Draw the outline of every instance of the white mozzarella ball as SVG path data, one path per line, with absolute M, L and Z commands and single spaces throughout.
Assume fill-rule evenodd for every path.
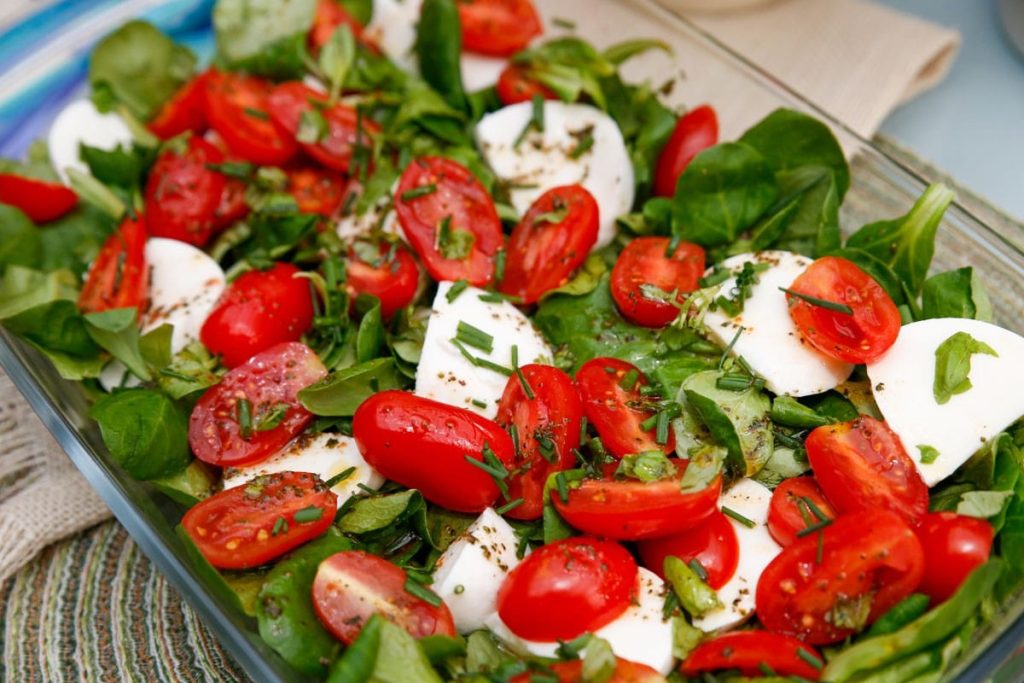
M 171 345 L 172 353 L 177 353 L 198 339 L 202 326 L 226 287 L 226 277 L 218 263 L 200 249 L 181 241 L 163 238 L 149 238 L 146 243 L 145 254 L 150 273 L 149 305 L 141 320 L 144 333 L 166 323 L 174 326 Z
M 89 98 L 71 102 L 58 114 L 49 131 L 48 144 L 52 164 L 64 182 L 68 182 L 67 169 L 72 168 L 88 174 L 88 167 L 82 159 L 80 153 L 80 144 L 108 151 L 114 150 L 120 145 L 127 147 L 131 146 L 133 139 L 132 133 L 123 119 L 116 113 L 101 113 Z
M 422 0 L 373 0 L 373 14 L 364 34 L 368 40 L 377 44 L 384 54 L 406 71 L 415 73 L 418 69 L 414 49 L 422 4 Z
M 463 87 L 466 92 L 475 92 L 495 85 L 508 62 L 503 58 L 463 52 L 460 59 L 460 68 Z

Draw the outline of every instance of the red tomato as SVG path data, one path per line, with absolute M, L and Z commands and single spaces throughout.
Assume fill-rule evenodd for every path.
M 531 0 L 462 0 L 457 5 L 459 12 L 462 30 L 462 47 L 467 51 L 496 56 L 509 56 L 521 50 L 535 37 L 542 33 L 541 21 Z
M 812 431 L 805 441 L 808 457 L 816 479 L 827 499 L 839 514 L 857 513 L 875 509 L 887 509 L 898 513 L 914 525 L 928 510 L 928 489 L 899 439 L 886 424 L 864 414 L 853 421 L 820 427 Z
M 499 99 L 506 105 L 510 105 L 522 102 L 531 101 L 536 96 L 549 100 L 558 100 L 557 95 L 543 84 L 530 78 L 525 67 L 513 64 L 509 64 L 504 68 L 499 77 L 496 87 Z
M 718 140 L 718 122 L 715 109 L 708 105 L 702 105 L 688 112 L 679 118 L 672 134 L 659 156 L 656 167 L 653 191 L 656 196 L 674 197 L 678 179 L 693 158 L 701 151 L 716 144 Z
M 318 52 L 330 39 L 339 26 L 346 25 L 350 28 L 354 37 L 358 39 L 362 38 L 363 28 L 362 24 L 347 12 L 338 0 L 318 0 L 313 24 L 309 36 L 309 45 L 314 53 Z
M 812 507 L 808 506 L 803 499 L 809 500 L 825 517 L 832 519 L 837 516 L 825 497 L 813 476 L 802 476 L 784 480 L 773 492 L 767 518 L 768 529 L 773 538 L 782 546 L 788 546 L 796 540 L 798 532 L 819 521 Z M 805 514 L 810 521 L 805 520 Z
M 279 344 L 262 352 L 227 373 L 218 384 L 206 391 L 192 410 L 189 427 L 189 443 L 196 457 L 209 464 L 221 467 L 235 467 L 256 463 L 276 453 L 304 429 L 313 416 L 300 405 L 297 395 L 300 390 L 322 379 L 328 373 L 314 352 L 302 343 L 291 342 Z M 259 430 L 261 420 L 282 408 L 286 410 L 284 417 L 275 428 Z M 243 399 L 248 401 L 252 427 L 248 435 L 244 434 L 241 422 L 245 408 L 239 404 Z
M 205 110 L 205 96 L 207 74 L 203 73 L 197 76 L 180 88 L 147 125 L 148 129 L 163 141 L 186 132 L 201 133 L 207 126 Z
M 685 298 L 684 294 L 696 290 L 699 286 L 698 281 L 705 269 L 705 252 L 699 245 L 681 241 L 672 256 L 666 256 L 671 240 L 666 237 L 639 237 L 630 242 L 620 254 L 613 267 L 610 283 L 611 294 L 620 313 L 631 322 L 646 327 L 662 327 L 673 321 L 679 314 L 679 309 L 668 301 L 648 296 L 643 290 L 643 285 L 650 285 L 669 293 L 676 291 L 678 301 L 682 302 Z
M 216 209 L 214 213 L 214 233 L 218 232 L 228 227 L 247 216 L 249 212 L 249 207 L 245 198 L 247 186 L 243 181 L 229 177 L 225 177 L 225 185 Z
M 403 244 L 390 245 L 383 242 L 379 246 L 380 260 L 374 264 L 359 259 L 354 250 L 350 250 L 346 268 L 346 286 L 353 300 L 360 294 L 371 294 L 381 301 L 381 315 L 388 320 L 396 313 L 410 304 L 415 297 L 419 283 L 419 268 L 413 256 Z
M 341 207 L 345 190 L 345 184 L 340 176 L 327 171 L 313 168 L 300 168 L 288 170 L 289 191 L 295 200 L 301 212 L 317 214 L 326 217 L 330 217 Z
M 337 498 L 317 475 L 301 472 L 284 472 L 260 476 L 244 485 L 224 490 L 200 502 L 187 511 L 182 520 L 182 526 L 203 555 L 215 568 L 236 570 L 247 569 L 264 564 L 324 533 L 332 525 L 337 506 Z M 294 516 L 301 511 L 298 521 Z
M 985 520 L 949 512 L 927 513 L 916 531 L 923 547 L 925 562 L 925 572 L 918 590 L 930 596 L 933 605 L 943 602 L 953 595 L 971 572 L 988 560 L 992 548 L 994 533 L 992 526 Z
M 69 212 L 77 204 L 78 196 L 74 191 L 57 182 L 52 182 L 26 177 L 11 173 L 0 173 L 0 203 L 16 207 L 28 216 L 33 222 L 42 223 L 57 219 Z
M 345 551 L 330 556 L 319 565 L 312 587 L 312 601 L 317 616 L 326 629 L 346 645 L 351 645 L 372 615 L 377 614 L 400 626 L 416 638 L 434 635 L 455 636 L 453 617 L 445 603 L 435 606 L 404 590 L 407 576 L 401 568 L 382 558 L 362 551 Z
M 145 189 L 145 206 L 148 227 L 153 236 L 175 239 L 201 247 L 205 245 L 213 234 L 217 221 L 216 213 L 225 189 L 226 179 L 224 175 L 208 168 L 206 164 L 223 162 L 223 156 L 218 149 L 198 136 L 189 138 L 186 152 L 179 155 L 169 148 L 160 154 L 150 172 Z
M 205 92 L 205 113 L 211 127 L 219 134 L 233 154 L 258 165 L 282 165 L 292 158 L 298 149 L 292 137 L 273 122 L 269 112 L 269 97 L 273 86 L 270 82 L 257 78 L 239 74 L 210 71 L 207 77 Z
M 900 516 L 890 511 L 877 509 L 838 518 L 823 529 L 821 561 L 817 562 L 819 534 L 812 534 L 798 539 L 779 554 L 762 573 L 756 592 L 756 609 L 759 620 L 767 629 L 796 636 L 811 644 L 827 644 L 841 641 L 871 623 L 916 589 L 924 573 L 924 557 L 921 544 L 914 532 Z
M 586 537 L 575 537 L 554 542 L 537 549 L 507 575 L 497 595 L 497 611 L 504 624 L 519 637 L 529 640 L 546 642 L 572 639 L 586 632 L 592 632 L 611 622 L 629 606 L 636 593 L 638 570 L 633 557 L 618 543 Z
M 579 446 L 583 408 L 576 386 L 568 375 L 553 366 L 531 364 L 520 367 L 534 394 L 532 399 L 527 397 L 519 379 L 514 376 L 510 378 L 500 401 L 496 421 L 505 428 L 515 430 L 519 448 L 515 455 L 513 473 L 508 482 L 510 500 L 521 498 L 525 501 L 505 514 L 513 519 L 530 520 L 539 518 L 543 510 L 543 490 L 549 474 L 571 468 L 575 462 L 573 450 Z
M 149 281 L 149 274 L 145 256 L 146 232 L 144 219 L 140 215 L 137 220 L 124 219 L 118 229 L 105 242 L 90 269 L 78 300 L 79 307 L 86 312 L 99 312 L 118 308 L 135 307 L 142 313 L 147 305 Z
M 595 198 L 582 186 L 578 184 L 553 188 L 539 197 L 531 206 L 511 234 L 506 248 L 507 254 L 504 276 L 499 288 L 503 293 L 520 297 L 523 304 L 534 304 L 543 294 L 564 284 L 575 270 L 584 262 L 592 246 L 596 243 L 599 225 L 599 210 Z M 551 216 L 564 215 L 560 220 L 551 220 Z
M 797 676 L 810 680 L 819 680 L 821 676 L 820 667 L 814 667 L 799 654 L 803 651 L 805 657 L 812 657 L 824 665 L 824 660 L 821 655 L 798 639 L 787 635 L 758 630 L 750 630 L 722 634 L 700 644 L 689 655 L 681 666 L 681 671 L 685 676 L 697 678 L 706 672 L 737 669 L 745 676 L 764 676 L 762 666 L 767 665 L 780 677 Z
M 739 548 L 734 526 L 724 514 L 716 510 L 705 519 L 689 530 L 673 535 L 639 542 L 637 546 L 643 565 L 663 578 L 664 559 L 673 555 L 686 562 L 697 559 L 708 575 L 707 583 L 711 588 L 718 589 L 731 579 L 738 565 Z
M 876 280 L 850 261 L 839 257 L 827 256 L 816 260 L 790 286 L 791 291 L 847 306 L 853 311 L 852 315 L 816 305 L 787 293 L 790 316 L 805 339 L 820 352 L 830 357 L 856 364 L 869 363 L 881 357 L 895 342 L 901 325 L 901 316 L 894 302 Z
M 647 379 L 633 364 L 614 358 L 602 357 L 590 360 L 581 367 L 576 375 L 587 418 L 597 431 L 606 449 L 613 455 L 620 458 L 626 455 L 658 450 L 668 453 L 674 450 L 674 435 L 670 429 L 667 443 L 658 445 L 654 428 L 645 431 L 641 424 L 655 413 L 643 406 L 650 400 L 640 393 L 640 388 L 648 385 Z
M 235 367 L 245 362 L 254 355 L 281 342 L 296 341 L 311 327 L 314 314 L 311 291 L 307 280 L 295 276 L 301 271 L 289 263 L 277 263 L 267 271 L 254 270 L 245 273 L 230 284 L 201 328 L 200 339 L 211 352 L 221 355 L 226 367 Z
M 395 197 L 396 211 L 405 236 L 424 264 L 429 274 L 437 281 L 466 279 L 473 286 L 485 287 L 493 280 L 494 258 L 504 241 L 500 220 L 490 195 L 470 171 L 454 161 L 441 157 L 422 157 L 409 164 L 400 178 Z M 419 187 L 434 186 L 433 192 L 404 200 L 403 195 Z M 470 243 L 459 248 L 463 240 Z
M 660 673 L 648 666 L 622 659 L 616 657 L 616 666 L 610 678 L 604 679 L 604 683 L 664 683 L 665 679 Z M 582 671 L 583 661 L 578 659 L 552 663 L 545 668 L 542 673 L 549 673 L 554 675 L 559 683 L 581 683 L 586 680 L 583 676 Z M 532 683 L 538 679 L 536 672 L 525 672 L 512 678 L 509 683 Z
M 419 489 L 425 498 L 447 509 L 462 512 L 480 512 L 494 503 L 499 495 L 499 489 L 491 475 L 466 460 L 470 458 L 480 462 L 488 460 L 483 454 L 486 447 L 505 469 L 514 462 L 514 447 L 508 434 L 494 422 L 470 411 L 393 389 L 375 394 L 361 404 L 353 417 L 353 434 L 366 461 L 386 478 L 408 487 Z

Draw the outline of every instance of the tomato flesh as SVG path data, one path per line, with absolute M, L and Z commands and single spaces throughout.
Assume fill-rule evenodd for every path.
M 359 258 L 354 250 L 349 251 L 349 258 L 346 263 L 346 286 L 353 300 L 360 294 L 368 294 L 377 297 L 381 303 L 381 313 L 384 319 L 391 319 L 397 312 L 411 304 L 416 294 L 419 284 L 420 270 L 413 256 L 404 245 L 398 244 L 392 246 L 382 241 L 379 247 L 379 261 L 369 263 Z
M 606 683 L 664 683 L 665 679 L 659 672 L 646 665 L 616 658 L 616 666 L 610 678 L 602 679 Z M 543 674 L 549 673 L 557 678 L 558 683 L 580 683 L 585 680 L 582 670 L 583 660 L 576 660 L 555 662 L 544 669 Z M 510 679 L 510 683 L 533 683 L 538 680 L 535 673 L 525 672 Z
M 330 172 L 313 168 L 300 168 L 288 170 L 288 190 L 296 202 L 301 212 L 316 214 L 326 217 L 332 217 L 342 205 L 345 189 L 345 184 L 340 176 Z
M 147 125 L 148 129 L 163 141 L 186 132 L 201 133 L 207 126 L 205 110 L 205 94 L 207 77 L 205 73 L 194 78 L 179 89 Z
M 810 476 L 788 478 L 778 485 L 773 493 L 767 517 L 767 523 L 770 534 L 783 547 L 790 545 L 796 540 L 798 533 L 821 521 L 815 512 L 815 508 L 828 519 L 834 519 L 837 515 L 828 502 L 814 478 Z
M 223 162 L 223 154 L 215 147 L 200 137 L 194 136 L 189 139 L 184 155 L 168 148 L 159 156 L 150 172 L 144 193 L 148 227 L 151 235 L 183 241 L 201 247 L 209 241 L 217 224 L 216 213 L 225 189 L 226 179 L 224 175 L 208 168 L 208 164 Z
M 739 545 L 733 525 L 723 513 L 716 510 L 692 528 L 673 535 L 638 542 L 637 548 L 643 565 L 664 579 L 664 559 L 670 556 L 678 557 L 686 563 L 696 559 L 707 573 L 706 583 L 712 588 L 717 589 L 725 585 L 734 574 L 738 565 L 739 555 Z
M 710 105 L 701 105 L 689 111 L 679 118 L 671 136 L 659 156 L 655 170 L 654 195 L 664 197 L 671 197 L 675 195 L 678 179 L 694 157 L 703 150 L 714 145 L 718 142 L 719 129 L 716 111 Z
M 457 4 L 462 30 L 462 42 L 464 50 L 494 56 L 509 56 L 523 49 L 536 36 L 541 34 L 542 30 L 540 19 L 531 0 L 463 0 Z
M 255 164 L 281 166 L 293 157 L 297 150 L 296 142 L 273 122 L 269 112 L 269 97 L 273 86 L 270 82 L 254 77 L 231 73 L 211 71 L 207 77 L 205 92 L 205 114 L 210 126 L 219 134 L 233 154 Z
M 698 282 L 705 269 L 705 252 L 699 245 L 680 241 L 671 257 L 666 256 L 672 240 L 666 237 L 639 237 L 630 242 L 620 254 L 613 268 L 610 282 L 611 294 L 620 313 L 629 321 L 645 327 L 662 327 L 672 322 L 680 314 L 677 306 L 663 297 L 675 292 L 677 301 L 681 303 L 685 298 L 685 294 L 698 288 Z M 645 287 L 654 287 L 667 294 L 663 295 L 645 292 Z
M 765 664 L 779 677 L 796 676 L 809 680 L 820 680 L 821 670 L 807 661 L 804 656 L 825 663 L 820 654 L 797 638 L 781 634 L 758 630 L 750 630 L 722 634 L 700 644 L 687 657 L 681 667 L 681 672 L 688 677 L 698 677 L 707 672 L 738 669 L 745 676 L 763 676 Z
M 131 307 L 139 309 L 140 314 L 145 311 L 148 299 L 149 275 L 145 255 L 145 248 L 147 237 L 144 219 L 140 216 L 135 220 L 125 218 L 117 229 L 105 242 L 89 271 L 78 300 L 79 308 L 88 313 Z
M 529 77 L 526 67 L 514 64 L 508 64 L 500 74 L 496 87 L 497 93 L 503 104 L 510 105 L 522 102 L 532 101 L 537 95 L 546 100 L 558 100 L 557 95 L 543 84 Z
M 925 572 L 918 590 L 930 596 L 933 605 L 943 602 L 953 595 L 972 571 L 986 562 L 990 556 L 994 535 L 994 529 L 987 520 L 961 515 L 951 512 L 938 512 L 925 515 L 916 531 L 923 545 L 925 561 Z
M 30 178 L 11 173 L 0 173 L 0 203 L 14 206 L 27 215 L 33 222 L 44 223 L 57 219 L 71 211 L 78 203 L 78 196 L 74 191 L 59 183 Z

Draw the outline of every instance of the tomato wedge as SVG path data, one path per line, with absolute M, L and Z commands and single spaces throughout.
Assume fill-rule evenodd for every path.
M 259 476 L 246 484 L 219 492 L 190 508 L 182 519 L 181 525 L 202 554 L 216 568 L 237 570 L 253 568 L 266 563 L 323 534 L 332 525 L 337 506 L 337 498 L 317 475 L 301 472 L 284 472 Z
M 98 312 L 120 308 L 134 307 L 143 313 L 148 303 L 149 275 L 145 255 L 145 248 L 147 236 L 143 217 L 139 216 L 136 220 L 125 218 L 117 229 L 105 242 L 89 271 L 78 300 L 79 307 L 86 312 Z
M 208 73 L 205 90 L 205 113 L 210 126 L 219 134 L 233 154 L 255 164 L 281 166 L 292 158 L 298 148 L 292 137 L 273 122 L 269 112 L 269 97 L 273 86 L 270 82 L 254 77 L 231 73 L 212 71 Z
M 381 301 L 381 314 L 386 319 L 390 319 L 400 310 L 412 303 L 419 285 L 420 270 L 413 256 L 404 245 L 396 243 L 392 245 L 382 242 L 378 248 L 379 260 L 369 262 L 362 260 L 354 249 L 349 251 L 349 258 L 346 263 L 346 286 L 353 301 L 360 294 L 371 294 Z
M 767 517 L 767 523 L 770 534 L 783 547 L 790 545 L 795 541 L 799 532 L 820 522 L 817 512 L 822 513 L 827 519 L 834 519 L 837 515 L 825 498 L 815 479 L 810 476 L 788 478 L 777 486 L 773 493 Z
M 991 552 L 994 535 L 993 527 L 988 521 L 951 512 L 938 512 L 925 515 L 917 531 L 923 547 L 925 560 L 925 572 L 918 590 L 930 596 L 933 605 L 943 602 L 953 595 L 972 571 L 987 561 Z
M 346 25 L 351 29 L 353 35 L 357 40 L 361 40 L 364 27 L 359 21 L 348 12 L 338 0 L 318 0 L 313 24 L 309 36 L 309 46 L 315 55 L 330 39 L 339 26 Z
M 549 673 L 555 677 L 558 683 L 579 683 L 585 680 L 582 672 L 583 660 L 578 660 L 556 662 L 548 666 L 541 672 L 526 672 L 511 678 L 509 683 L 534 683 L 542 675 Z M 657 671 L 646 665 L 616 658 L 616 666 L 610 678 L 602 679 L 606 683 L 664 683 L 666 679 Z M 543 680 L 549 680 L 546 676 Z
M 654 192 L 655 196 L 671 197 L 675 195 L 678 178 L 696 155 L 703 150 L 718 143 L 718 122 L 715 110 L 710 105 L 701 105 L 689 111 L 679 118 L 672 134 L 659 156 L 655 171 Z
M 815 650 L 796 638 L 782 634 L 759 630 L 751 630 L 722 634 L 700 644 L 688 656 L 681 666 L 681 672 L 688 677 L 698 677 L 707 672 L 738 669 L 745 676 L 764 676 L 766 666 L 779 677 L 797 676 L 809 680 L 819 680 L 824 659 Z M 813 666 L 808 659 L 820 662 L 820 666 Z
M 298 168 L 287 171 L 289 185 L 288 190 L 295 200 L 301 212 L 317 214 L 326 217 L 330 217 L 336 213 L 342 204 L 345 191 L 345 183 L 341 177 L 333 173 L 313 168 Z
M 496 88 L 499 99 L 506 105 L 510 105 L 522 102 L 532 101 L 535 96 L 539 96 L 543 99 L 550 100 L 558 100 L 557 95 L 543 84 L 529 77 L 526 67 L 514 64 L 509 64 L 504 68 L 499 77 Z
M 147 224 L 153 236 L 175 239 L 201 247 L 207 243 L 214 233 L 217 222 L 217 213 L 227 181 L 224 175 L 208 168 L 208 164 L 223 162 L 223 155 L 217 148 L 200 137 L 192 136 L 189 140 L 185 151 L 182 155 L 169 148 L 160 154 L 150 172 L 144 192 Z
M 531 0 L 461 0 L 457 5 L 461 22 L 463 48 L 467 51 L 496 56 L 510 56 L 526 47 L 532 38 L 541 34 L 542 28 L 539 16 Z
M 300 405 L 297 393 L 326 376 L 327 370 L 313 351 L 302 343 L 292 342 L 276 345 L 254 356 L 225 375 L 218 384 L 206 391 L 192 410 L 189 427 L 189 442 L 193 452 L 203 462 L 220 467 L 249 465 L 263 460 L 279 451 L 308 425 L 313 416 Z M 283 409 L 284 415 L 276 427 L 266 428 L 260 422 L 277 418 Z
M 697 559 L 708 575 L 706 582 L 711 588 L 718 589 L 732 578 L 738 565 L 739 555 L 739 545 L 733 525 L 723 513 L 716 510 L 692 528 L 677 534 L 638 542 L 637 548 L 644 566 L 664 578 L 664 558 L 671 556 L 677 557 L 686 562 Z
M 78 195 L 72 190 L 59 183 L 26 177 L 11 173 L 0 173 L 0 203 L 11 205 L 21 210 L 35 223 L 44 223 L 57 219 L 71 211 L 78 203 Z
M 491 197 L 473 174 L 457 162 L 441 157 L 422 157 L 410 163 L 400 178 L 395 198 L 396 211 L 404 234 L 432 277 L 438 281 L 466 279 L 473 286 L 484 287 L 491 283 L 494 273 L 494 259 L 504 240 L 500 220 Z
M 504 277 L 498 288 L 504 293 L 518 297 L 524 305 L 535 303 L 547 292 L 564 284 L 575 270 L 585 261 L 590 250 L 596 242 L 599 228 L 599 210 L 595 199 L 583 186 L 577 184 L 552 188 L 540 196 L 531 206 L 513 231 L 506 246 L 507 255 Z
M 670 258 L 667 254 L 671 241 L 668 237 L 639 237 L 630 242 L 620 254 L 613 267 L 610 283 L 611 294 L 620 313 L 631 322 L 646 327 L 662 327 L 672 322 L 679 315 L 679 309 L 666 297 L 676 291 L 676 300 L 681 303 L 685 298 L 685 294 L 698 289 L 698 282 L 705 269 L 705 251 L 698 245 L 686 242 L 680 242 Z M 649 286 L 661 291 L 653 294 L 644 290 Z
M 179 89 L 147 125 L 148 129 L 162 140 L 167 140 L 185 132 L 200 133 L 206 128 L 205 97 L 207 74 L 203 73 L 194 78 Z

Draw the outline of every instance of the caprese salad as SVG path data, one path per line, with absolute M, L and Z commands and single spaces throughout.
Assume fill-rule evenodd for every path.
M 721 142 L 712 106 L 675 111 L 662 102 L 671 84 L 629 83 L 618 74 L 623 61 L 669 45 L 638 38 L 598 49 L 576 34 L 571 20 L 541 14 L 529 0 L 218 0 L 213 12 L 218 54 L 208 67 L 147 22 L 131 21 L 101 41 L 91 58 L 89 95 L 67 106 L 25 160 L 0 165 L 0 320 L 94 398 L 91 412 L 114 463 L 181 504 L 181 546 L 211 581 L 226 583 L 267 644 L 300 673 L 333 682 L 770 680 L 935 681 L 964 653 L 972 636 L 1024 582 L 1024 481 L 1021 476 L 1024 338 L 992 323 L 992 308 L 976 269 L 930 272 L 936 230 L 954 196 L 943 185 L 930 186 L 908 213 L 840 233 L 840 206 L 851 179 L 845 155 L 826 125 L 798 111 L 775 110 L 733 142 Z

